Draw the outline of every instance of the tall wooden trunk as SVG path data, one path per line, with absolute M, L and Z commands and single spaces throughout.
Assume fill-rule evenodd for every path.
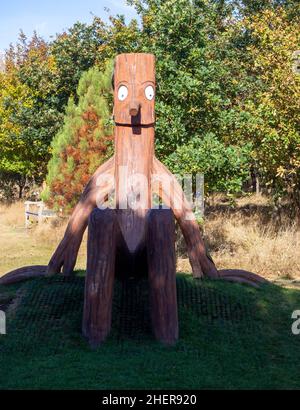
M 151 206 L 151 176 L 153 163 L 154 149 L 154 127 L 139 127 L 117 126 L 115 136 L 115 151 L 116 201 L 118 220 L 120 228 L 130 253 L 134 253 L 145 245 L 146 225 L 146 215 Z

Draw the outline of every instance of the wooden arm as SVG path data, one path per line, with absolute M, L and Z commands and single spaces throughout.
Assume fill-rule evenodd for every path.
M 154 158 L 153 167 L 153 174 L 155 174 L 158 183 L 153 182 L 153 192 L 157 194 L 161 198 L 165 205 L 171 208 L 180 227 L 186 243 L 190 261 L 192 268 L 194 277 L 200 277 L 207 276 L 213 278 L 219 277 L 218 272 L 213 262 L 207 254 L 204 242 L 201 235 L 195 216 L 189 203 L 186 198 L 180 185 L 173 174 L 156 158 Z
M 82 238 L 88 223 L 89 216 L 93 210 L 97 205 L 100 206 L 105 200 L 105 198 L 114 188 L 113 178 L 98 186 L 98 178 L 103 174 L 113 177 L 115 169 L 114 166 L 114 157 L 113 157 L 100 166 L 91 178 L 72 214 L 65 233 L 64 237 L 57 248 L 49 263 L 47 273 L 52 274 L 59 273 L 63 265 L 63 273 L 69 275 L 73 272 Z

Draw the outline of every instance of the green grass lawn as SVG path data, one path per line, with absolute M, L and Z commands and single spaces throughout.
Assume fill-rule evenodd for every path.
M 11 389 L 152 389 L 156 388 L 199 389 L 300 388 L 300 336 L 293 336 L 291 330 L 291 312 L 300 308 L 300 291 L 272 285 L 267 285 L 258 290 L 242 285 L 213 281 L 195 281 L 190 276 L 178 275 L 177 281 L 180 329 L 180 339 L 176 346 L 166 347 L 153 340 L 149 320 L 147 283 L 131 281 L 122 284 L 117 281 L 115 287 L 112 333 L 108 340 L 96 350 L 91 350 L 80 332 L 83 300 L 84 279 L 81 275 L 70 279 L 60 277 L 36 279 L 20 285 L 0 288 L 0 305 L 7 305 L 11 301 L 7 314 L 7 336 L 0 336 L 0 387 Z

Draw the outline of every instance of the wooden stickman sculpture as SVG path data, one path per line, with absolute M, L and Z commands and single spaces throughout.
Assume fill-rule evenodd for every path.
M 181 229 L 185 239 L 194 277 L 218 278 L 255 285 L 265 280 L 249 272 L 234 270 L 218 271 L 206 251 L 197 222 L 177 180 L 155 156 L 154 151 L 155 100 L 155 57 L 150 54 L 122 54 L 116 57 L 114 78 L 115 155 L 99 168 L 90 180 L 73 212 L 63 239 L 49 262 L 47 273 L 71 275 L 73 271 L 84 232 L 89 222 L 87 274 L 83 329 L 92 344 L 99 344 L 109 332 L 113 281 L 115 273 L 127 271 L 132 274 L 144 269 L 148 271 L 150 290 L 151 313 L 154 332 L 157 338 L 167 343 L 172 343 L 177 339 L 178 333 L 176 301 L 174 240 L 174 215 Z M 99 210 L 99 205 L 114 191 L 116 209 Z M 152 210 L 152 195 L 156 193 L 170 210 Z M 18 276 L 22 275 L 22 271 L 11 273 L 6 280 Z
M 191 208 L 174 176 L 155 158 L 154 149 L 154 136 L 155 114 L 154 106 L 155 96 L 155 57 L 150 54 L 123 54 L 116 57 L 114 76 L 114 108 L 115 134 L 115 155 L 98 169 L 88 184 L 79 203 L 76 207 L 72 215 L 64 237 L 50 261 L 48 269 L 48 274 L 56 274 L 62 270 L 64 274 L 68 275 L 72 274 L 76 261 L 77 255 L 91 212 L 99 203 L 99 198 L 103 198 L 115 189 L 117 201 L 117 208 L 129 199 L 130 193 L 137 191 L 135 186 L 127 186 L 123 183 L 136 174 L 143 174 L 148 182 L 145 209 L 118 211 L 118 221 L 125 240 L 130 251 L 134 252 L 141 244 L 145 231 L 147 209 L 151 209 L 151 197 L 155 191 L 162 199 L 164 203 L 172 209 L 185 238 L 194 276 L 199 277 L 205 275 L 211 277 L 219 277 L 218 271 L 211 260 L 207 257 L 205 247 Z M 151 180 L 152 173 L 172 180 L 172 187 L 163 189 L 165 184 L 158 184 L 152 185 Z M 107 184 L 102 183 L 97 186 L 97 182 L 102 174 L 114 176 L 110 181 L 107 177 Z

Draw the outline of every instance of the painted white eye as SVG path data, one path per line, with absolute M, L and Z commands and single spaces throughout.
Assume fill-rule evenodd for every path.
M 121 85 L 118 91 L 118 98 L 120 101 L 124 101 L 127 98 L 128 94 L 128 90 L 126 86 L 122 85 L 122 87 Z
M 154 97 L 154 88 L 150 85 L 146 87 L 145 90 L 145 95 L 148 100 L 152 100 Z

